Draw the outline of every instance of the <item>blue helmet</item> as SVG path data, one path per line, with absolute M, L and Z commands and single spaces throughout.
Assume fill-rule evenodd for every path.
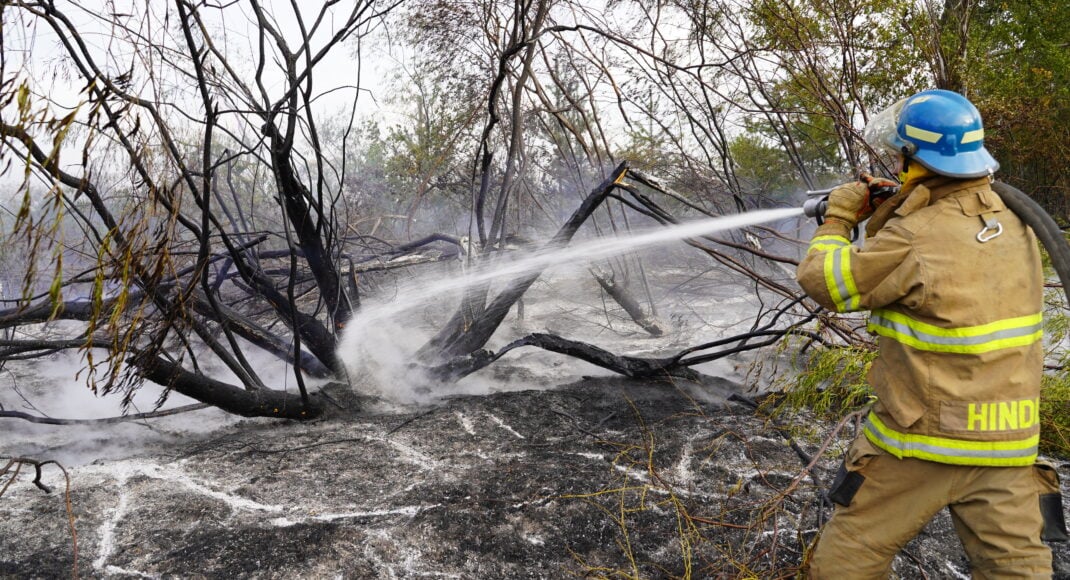
M 958 178 L 974 178 L 990 175 L 999 169 L 999 164 L 983 146 L 984 131 L 980 113 L 969 100 L 955 92 L 937 89 L 924 91 L 901 101 L 888 110 L 876 116 L 865 132 L 867 140 L 872 145 L 881 145 L 918 162 L 937 174 Z

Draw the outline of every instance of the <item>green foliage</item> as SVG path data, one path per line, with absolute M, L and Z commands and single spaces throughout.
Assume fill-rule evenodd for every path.
M 970 30 L 970 57 L 966 66 L 969 95 L 981 110 L 986 126 L 986 145 L 1001 163 L 1001 176 L 1033 196 L 1052 213 L 1064 216 L 1070 211 L 1066 198 L 1070 188 L 1070 178 L 1065 169 L 1070 163 L 1070 149 L 1066 145 L 1066 127 L 1070 125 L 1070 50 L 1070 28 L 1065 25 L 1070 17 L 1070 4 L 1062 0 L 1032 0 L 1028 2 L 984 1 L 974 10 Z
M 906 14 L 913 3 L 908 0 L 831 0 L 820 2 L 806 2 L 798 0 L 761 0 L 754 3 L 748 13 L 750 22 L 756 27 L 755 43 L 771 53 L 768 58 L 779 64 L 778 70 L 762 83 L 763 108 L 777 112 L 765 121 L 756 117 L 751 121 L 764 124 L 776 133 L 790 135 L 797 162 L 818 179 L 824 174 L 849 172 L 862 164 L 862 148 L 858 138 L 858 121 L 864 121 L 868 111 L 878 110 L 924 84 L 918 63 L 921 58 L 909 31 L 896 18 Z
M 661 176 L 668 176 L 673 174 L 675 166 L 679 164 L 679 159 L 672 153 L 670 140 L 660 131 L 656 129 L 637 125 L 627 130 L 625 143 L 614 151 L 615 158 L 629 160 L 632 167 Z
M 482 103 L 471 95 L 471 88 L 450 77 L 443 71 L 433 71 L 428 62 L 419 62 L 415 71 L 397 75 L 392 81 L 393 96 L 387 100 L 397 114 L 390 122 L 369 119 L 349 133 L 348 150 L 352 152 L 347 160 L 355 169 L 347 173 L 345 187 L 353 209 L 366 221 L 381 223 L 384 218 L 391 224 L 435 223 L 435 227 L 444 227 L 467 209 L 470 181 L 470 162 L 474 155 L 470 148 L 477 130 L 476 119 Z
M 789 412 L 807 409 L 822 417 L 832 419 L 873 402 L 874 393 L 866 381 L 866 375 L 877 353 L 875 349 L 858 346 L 817 348 L 809 354 L 798 358 L 793 366 L 797 372 L 791 372 L 779 379 L 782 394 L 770 399 L 777 412 Z M 794 341 L 783 341 L 784 348 L 795 349 L 798 345 L 789 343 Z
M 729 152 L 734 164 L 735 174 L 740 181 L 743 188 L 743 193 L 750 195 L 769 195 L 775 198 L 788 192 L 797 182 L 797 175 L 788 156 L 781 148 L 772 146 L 753 134 L 744 134 L 733 139 L 729 146 Z
M 913 0 L 826 0 L 818 3 L 799 0 L 757 0 L 746 13 L 755 30 L 755 41 L 778 66 L 761 80 L 760 114 L 747 117 L 766 136 L 792 139 L 798 149 L 793 160 L 810 171 L 835 171 L 844 160 L 849 167 L 865 160 L 857 132 L 859 121 L 902 97 L 926 88 L 945 88 L 965 93 L 980 109 L 986 121 L 986 144 L 1002 165 L 1001 177 L 1032 195 L 1054 215 L 1070 216 L 1070 177 L 1064 169 L 1070 165 L 1070 149 L 1066 145 L 1066 127 L 1070 125 L 1070 31 L 1070 3 L 1060 0 L 948 2 L 917 2 Z
M 1053 374 L 1046 374 L 1042 383 L 1041 409 L 1040 413 L 1041 429 L 1041 438 L 1040 445 L 1041 453 L 1066 457 L 1070 457 L 1070 369 L 1065 368 Z
M 1045 374 L 1042 383 L 1040 418 L 1041 424 L 1041 453 L 1070 457 L 1070 351 L 1065 347 L 1070 336 L 1070 315 L 1063 305 L 1065 300 L 1062 289 L 1047 292 L 1044 325 L 1044 336 L 1049 347 L 1048 360 L 1056 369 Z

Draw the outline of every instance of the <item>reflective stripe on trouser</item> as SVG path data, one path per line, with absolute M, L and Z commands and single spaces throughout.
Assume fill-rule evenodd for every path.
M 852 452 L 863 446 L 868 454 L 849 466 L 866 478 L 848 507 L 837 506 L 835 514 L 823 530 L 811 559 L 810 576 L 816 579 L 859 579 L 888 577 L 896 554 L 945 506 L 949 508 L 955 527 L 969 557 L 974 579 L 1007 578 L 1052 578 L 1051 551 L 1040 541 L 1041 519 L 1038 494 L 1032 467 L 995 468 L 949 465 L 914 459 L 899 459 L 875 449 L 863 436 L 852 445 Z M 914 563 L 904 562 L 903 574 L 909 577 L 916 569 Z
M 921 322 L 901 313 L 878 309 L 872 312 L 867 329 L 871 333 L 886 337 L 916 349 L 925 351 L 964 354 L 979 354 L 1005 348 L 1027 346 L 1042 340 L 1042 313 L 1005 319 L 982 325 L 953 328 L 944 328 Z
M 875 413 L 871 411 L 864 426 L 864 433 L 873 444 L 898 458 L 915 458 L 947 464 L 998 467 L 1028 466 L 1034 463 L 1038 455 L 1039 432 L 1019 440 L 1003 441 L 973 441 L 898 432 L 884 424 Z
M 850 268 L 852 247 L 849 240 L 841 236 L 816 236 L 810 244 L 807 252 L 825 252 L 823 264 L 823 270 L 827 289 L 830 297 L 839 312 L 844 312 L 858 310 L 860 297 Z

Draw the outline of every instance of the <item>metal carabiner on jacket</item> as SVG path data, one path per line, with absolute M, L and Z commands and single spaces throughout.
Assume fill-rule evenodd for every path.
M 976 239 L 981 243 L 985 243 L 997 237 L 1003 233 L 1003 226 L 995 217 L 993 213 L 988 213 L 981 216 L 984 222 L 984 226 L 981 231 L 978 232 Z

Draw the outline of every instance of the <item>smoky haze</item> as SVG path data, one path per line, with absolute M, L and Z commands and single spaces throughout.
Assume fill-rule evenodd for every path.
M 400 284 L 391 301 L 375 304 L 367 303 L 348 325 L 337 355 L 346 365 L 351 377 L 361 377 L 358 384 L 399 403 L 425 403 L 431 390 L 429 378 L 422 375 L 413 362 L 419 358 L 413 355 L 431 336 L 420 331 L 420 326 L 414 319 L 432 300 L 439 308 L 442 303 L 455 301 L 462 290 L 501 281 L 507 281 L 548 269 L 564 268 L 565 272 L 554 281 L 561 284 L 561 279 L 572 280 L 589 264 L 626 252 L 632 252 L 686 239 L 797 216 L 802 212 L 797 208 L 752 211 L 744 214 L 713 218 L 621 236 L 579 241 L 568 247 L 542 251 L 513 260 L 505 258 L 483 262 L 479 267 L 448 277 L 433 279 L 422 277 Z

